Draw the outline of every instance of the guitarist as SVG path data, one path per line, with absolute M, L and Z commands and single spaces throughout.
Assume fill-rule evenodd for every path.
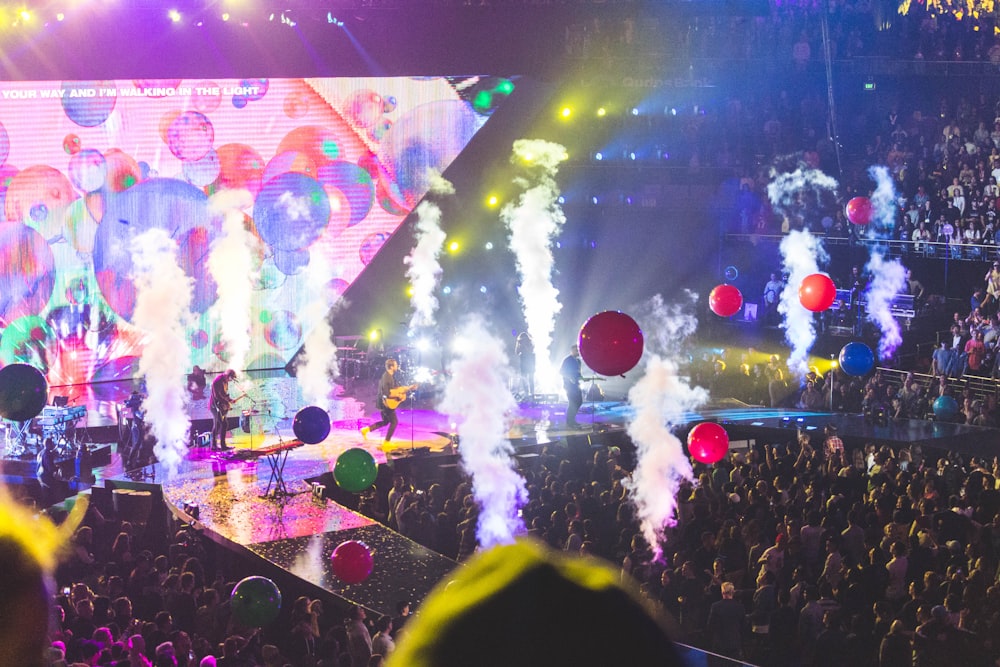
M 213 419 L 213 426 L 211 436 L 211 449 L 227 450 L 232 448 L 226 446 L 227 418 L 230 407 L 238 400 L 229 397 L 229 387 L 230 381 L 236 378 L 236 372 L 231 369 L 219 375 L 211 382 L 210 409 Z
M 381 413 L 382 419 L 377 423 L 361 428 L 361 433 L 365 440 L 370 432 L 388 426 L 383 444 L 383 449 L 388 446 L 397 427 L 398 423 L 396 408 L 406 397 L 408 392 L 416 387 L 416 385 L 402 386 L 395 375 L 399 367 L 398 362 L 394 359 L 390 358 L 385 361 L 385 370 L 379 382 L 377 397 L 377 405 Z

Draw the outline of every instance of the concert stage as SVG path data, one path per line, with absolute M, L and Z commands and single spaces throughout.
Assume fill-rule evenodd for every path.
M 229 452 L 214 452 L 198 437 L 173 476 L 159 463 L 137 470 L 125 470 L 116 442 L 93 444 L 108 453 L 108 460 L 95 463 L 91 483 L 106 501 L 115 490 L 151 490 L 177 518 L 195 524 L 204 534 L 230 550 L 259 556 L 261 572 L 276 568 L 377 614 L 392 614 L 398 599 L 420 600 L 458 564 L 418 544 L 357 511 L 360 497 L 338 489 L 332 477 L 335 460 L 348 448 L 365 447 L 379 463 L 378 487 L 387 490 L 394 473 L 415 474 L 423 481 L 456 479 L 461 445 L 447 416 L 434 410 L 432 398 L 399 410 L 400 424 L 390 449 L 381 451 L 381 432 L 364 441 L 357 429 L 374 420 L 373 385 L 357 384 L 348 391 L 338 386 L 329 435 L 322 443 L 305 445 L 295 440 L 291 426 L 294 414 L 304 406 L 295 378 L 274 371 L 240 379 L 253 401 L 246 419 L 233 418 Z M 871 442 L 895 446 L 919 444 L 925 449 L 956 450 L 975 455 L 992 454 L 999 432 L 994 429 L 913 420 L 876 425 L 856 415 L 777 410 L 730 404 L 687 413 L 673 424 L 682 440 L 690 426 L 709 419 L 726 427 L 734 448 L 765 442 L 790 442 L 799 428 L 821 440 L 824 425 L 833 423 L 849 448 Z M 520 466 L 534 466 L 545 445 L 578 451 L 613 445 L 632 449 L 625 430 L 631 413 L 628 403 L 621 401 L 586 402 L 578 417 L 587 429 L 565 430 L 565 404 L 524 404 L 511 416 L 509 436 Z M 345 585 L 333 576 L 329 555 L 338 544 L 348 540 L 362 540 L 374 551 L 375 573 L 363 584 Z M 117 433 L 116 425 L 103 423 L 121 407 L 88 403 L 86 423 L 77 429 L 88 434 Z M 191 404 L 191 416 L 196 432 L 208 428 L 208 412 L 203 400 Z M 133 390 L 131 384 L 118 389 L 118 401 L 125 400 Z M 83 389 L 77 396 L 93 394 Z
M 372 433 L 366 442 L 358 429 L 376 420 L 378 412 L 365 406 L 374 404 L 375 380 L 336 387 L 329 435 L 322 443 L 305 445 L 295 439 L 291 425 L 297 411 L 306 406 L 296 379 L 281 371 L 249 373 L 240 378 L 233 394 L 246 392 L 250 398 L 231 413 L 228 443 L 235 448 L 228 452 L 213 452 L 202 435 L 211 429 L 206 397 L 192 397 L 189 410 L 194 436 L 186 457 L 172 477 L 161 463 L 129 470 L 123 463 L 118 417 L 129 413 L 125 404 L 137 386 L 130 383 L 92 387 L 52 388 L 52 396 L 65 395 L 73 409 L 87 408 L 70 432 L 72 440 L 82 440 L 107 457 L 95 461 L 88 483 L 83 482 L 71 456 L 62 459 L 72 491 L 93 487 L 93 494 L 110 504 L 112 494 L 149 490 L 184 522 L 192 522 L 210 539 L 234 551 L 260 556 L 262 571 L 278 567 L 323 590 L 379 614 L 394 614 L 398 599 L 420 600 L 457 565 L 455 561 L 431 551 L 357 511 L 359 496 L 338 489 L 331 475 L 339 454 L 352 447 L 366 447 L 379 465 L 378 487 L 387 489 L 395 472 L 418 473 L 423 480 L 458 474 L 458 438 L 448 417 L 433 409 L 433 391 L 398 410 L 399 425 L 390 447 L 382 447 L 383 431 Z M 588 402 L 577 419 L 591 423 L 591 429 L 565 430 L 565 405 L 545 403 L 522 407 L 511 419 L 509 437 L 528 466 L 541 446 L 578 435 L 599 440 L 605 432 L 624 430 L 619 413 Z M 344 585 L 333 576 L 329 555 L 339 543 L 352 539 L 364 541 L 374 552 L 375 573 L 362 584 Z M 10 483 L 32 483 L 35 447 L 30 446 L 23 456 L 5 461 L 5 475 Z

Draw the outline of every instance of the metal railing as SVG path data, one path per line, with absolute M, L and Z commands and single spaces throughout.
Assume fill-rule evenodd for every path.
M 993 244 L 968 244 L 937 242 L 921 242 L 879 239 L 869 239 L 847 236 L 829 236 L 818 234 L 826 246 L 863 247 L 870 249 L 880 249 L 884 257 L 891 258 L 915 257 L 920 258 L 963 261 L 988 262 L 1000 258 L 1000 246 Z M 786 237 L 782 234 L 740 234 L 733 233 L 725 235 L 727 240 L 754 244 L 767 243 L 778 245 Z
M 972 375 L 964 375 L 958 378 L 948 378 L 948 386 L 956 393 L 960 393 L 968 387 L 973 399 L 985 400 L 988 396 L 997 395 L 1000 390 L 1000 380 L 988 377 Z M 877 371 L 891 384 L 900 386 L 909 371 L 879 367 Z M 913 372 L 913 377 L 924 389 L 935 390 L 938 381 L 936 376 L 930 374 Z

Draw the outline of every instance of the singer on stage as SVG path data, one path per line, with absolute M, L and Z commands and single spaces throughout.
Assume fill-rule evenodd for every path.
M 380 411 L 382 419 L 377 423 L 361 428 L 361 435 L 366 439 L 370 431 L 388 426 L 382 446 L 383 451 L 388 448 L 398 424 L 398 418 L 396 414 L 396 408 L 407 399 L 408 393 L 417 387 L 416 383 L 403 387 L 396 376 L 399 366 L 397 360 L 389 358 L 385 363 L 385 370 L 379 382 L 377 396 L 377 405 Z
M 214 379 L 211 386 L 210 409 L 213 419 L 213 426 L 211 436 L 211 449 L 226 450 L 231 448 L 226 445 L 227 419 L 229 409 L 236 400 L 229 397 L 229 382 L 236 377 L 236 372 L 231 369 L 219 375 Z
M 570 352 L 563 360 L 560 367 L 560 373 L 567 396 L 568 402 L 566 414 L 566 427 L 572 429 L 580 429 L 581 425 L 576 422 L 576 416 L 583 402 L 582 391 L 579 384 L 582 379 L 582 364 L 578 345 L 574 345 L 570 348 Z

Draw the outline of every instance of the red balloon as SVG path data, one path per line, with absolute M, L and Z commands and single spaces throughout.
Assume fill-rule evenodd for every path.
M 873 213 L 873 207 L 871 201 L 866 197 L 860 196 L 850 199 L 846 206 L 846 216 L 851 223 L 858 225 L 866 225 L 870 223 Z
M 724 428 L 715 422 L 704 422 L 697 425 L 690 430 L 687 439 L 688 449 L 692 457 L 697 461 L 708 464 L 713 464 L 724 458 L 729 449 L 729 437 Z
M 829 308 L 836 298 L 836 288 L 832 279 L 824 273 L 817 273 L 806 276 L 802 281 L 799 288 L 799 301 L 807 309 L 813 312 L 822 312 Z
M 721 317 L 729 317 L 737 313 L 741 309 L 743 302 L 743 298 L 739 289 L 734 286 L 726 284 L 721 284 L 712 289 L 709 296 L 709 303 L 711 311 Z
M 350 540 L 342 543 L 335 548 L 331 556 L 332 566 L 335 576 L 345 583 L 350 584 L 360 583 L 369 577 L 373 569 L 373 557 L 367 545 L 360 541 Z
M 595 373 L 602 375 L 621 375 L 634 368 L 642 356 L 644 340 L 642 332 L 638 325 L 630 316 L 619 311 L 606 311 L 594 315 L 585 322 L 579 333 L 579 346 L 582 359 Z

